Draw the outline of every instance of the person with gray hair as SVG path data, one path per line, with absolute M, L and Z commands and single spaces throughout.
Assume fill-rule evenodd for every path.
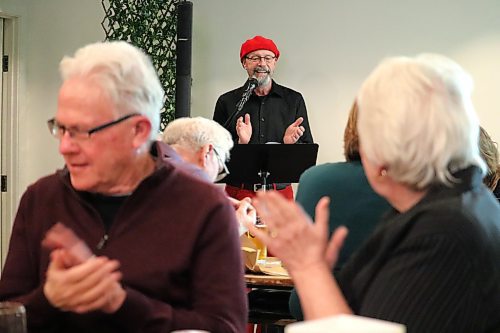
M 167 144 L 171 147 L 180 155 L 183 160 L 196 166 L 203 171 L 209 181 L 214 182 L 220 180 L 229 173 L 225 163 L 230 157 L 230 151 L 234 144 L 230 133 L 223 127 L 215 121 L 201 117 L 187 118 L 177 119 L 169 123 L 164 130 L 162 137 L 163 142 Z M 246 198 L 239 200 L 229 197 L 228 198 L 233 205 L 236 211 L 236 216 L 239 223 L 239 234 L 241 235 L 247 231 L 244 222 L 255 224 L 256 214 L 255 210 L 251 204 L 251 198 Z
M 60 153 L 66 162 L 64 168 L 30 185 L 22 197 L 13 226 L 7 258 L 0 281 L 0 300 L 18 301 L 26 306 L 29 332 L 168 332 L 181 329 L 196 329 L 214 332 L 242 332 L 246 326 L 247 310 L 242 261 L 234 211 L 223 193 L 212 185 L 189 175 L 165 159 L 164 144 L 155 140 L 158 134 L 159 115 L 163 102 L 163 91 L 150 59 L 139 49 L 125 42 L 106 42 L 92 44 L 79 49 L 73 57 L 64 57 L 60 66 L 63 82 L 59 92 L 57 112 L 48 122 L 50 133 L 58 140 Z M 214 258 L 225 264 L 214 270 Z
M 390 58 L 382 62 L 363 83 L 358 95 L 359 110 L 358 127 L 362 164 L 371 187 L 391 204 L 393 209 L 361 248 L 349 259 L 335 280 L 331 276 L 331 266 L 335 263 L 348 230 L 340 226 L 328 241 L 328 198 L 322 198 L 316 208 L 316 224 L 312 223 L 300 207 L 271 192 L 260 194 L 254 205 L 268 228 L 267 234 L 249 226 L 251 232 L 261 239 L 276 256 L 280 257 L 293 279 L 307 320 L 338 314 L 353 314 L 406 324 L 408 333 L 421 332 L 483 333 L 500 332 L 500 205 L 482 182 L 485 167 L 478 150 L 479 123 L 471 99 L 472 79 L 459 65 L 446 57 L 435 55 L 422 55 L 414 58 L 402 57 Z
M 169 123 L 163 132 L 162 141 L 169 145 L 186 161 L 198 166 L 206 172 L 209 180 L 213 182 L 222 179 L 228 172 L 225 162 L 230 158 L 230 151 L 234 144 L 232 140 L 231 135 L 228 131 L 216 122 L 202 117 L 186 118 L 177 119 Z

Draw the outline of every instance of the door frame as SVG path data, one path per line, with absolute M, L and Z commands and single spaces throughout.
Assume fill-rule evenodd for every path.
M 1 267 L 3 267 L 7 253 L 9 240 L 18 200 L 19 174 L 17 171 L 19 167 L 19 151 L 18 126 L 19 122 L 18 93 L 19 71 L 18 32 L 18 18 L 0 12 L 0 16 L 3 20 L 3 46 L 2 55 L 8 55 L 9 59 L 9 68 L 7 72 L 0 71 L 2 78 L 1 95 L 1 136 L 0 140 L 1 148 L 1 169 L 2 175 L 7 175 L 7 192 L 1 193 L 0 235 L 0 251 Z

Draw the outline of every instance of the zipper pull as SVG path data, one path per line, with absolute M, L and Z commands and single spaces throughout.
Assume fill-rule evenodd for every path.
M 96 247 L 98 251 L 99 250 L 102 250 L 105 246 L 109 238 L 110 237 L 106 234 L 104 234 L 104 235 L 99 242 Z

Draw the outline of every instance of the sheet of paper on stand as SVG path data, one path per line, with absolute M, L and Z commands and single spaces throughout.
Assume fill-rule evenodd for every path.
M 376 319 L 352 315 L 339 315 L 315 320 L 294 323 L 286 326 L 285 329 L 285 333 L 368 333 L 406 333 L 406 328 L 404 325 Z

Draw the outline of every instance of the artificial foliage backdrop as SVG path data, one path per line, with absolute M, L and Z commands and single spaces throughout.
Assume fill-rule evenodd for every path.
M 105 40 L 124 40 L 144 50 L 151 57 L 165 91 L 164 107 L 161 112 L 161 119 L 160 130 L 164 129 L 168 122 L 174 119 L 175 110 L 176 48 L 176 32 L 177 14 L 176 7 L 180 0 L 101 0 L 106 15 L 101 24 L 105 32 Z

